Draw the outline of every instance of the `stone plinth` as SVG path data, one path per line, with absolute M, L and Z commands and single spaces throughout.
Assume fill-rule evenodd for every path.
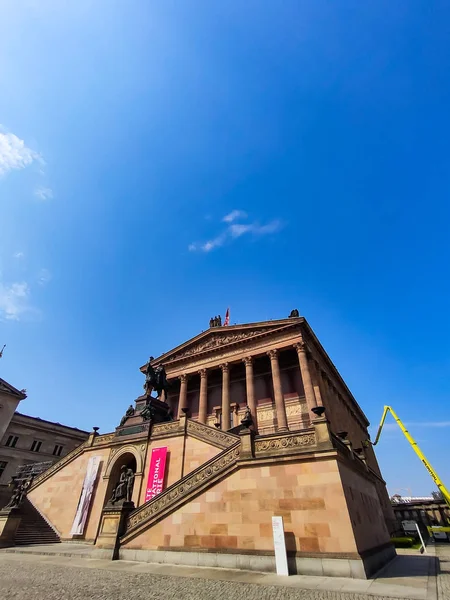
M 119 543 L 119 538 L 125 531 L 126 520 L 129 514 L 135 507 L 133 502 L 125 502 L 114 505 L 107 504 L 104 508 L 101 517 L 99 534 L 96 543 L 96 548 L 102 550 L 107 550 L 111 552 L 109 558 L 115 561 L 118 557 Z
M 13 546 L 16 532 L 20 524 L 21 518 L 21 513 L 18 507 L 0 510 L 0 547 Z

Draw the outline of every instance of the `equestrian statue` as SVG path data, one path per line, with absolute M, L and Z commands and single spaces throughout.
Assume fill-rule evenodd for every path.
M 167 401 L 167 396 L 169 385 L 164 367 L 161 364 L 154 368 L 151 363 L 154 357 L 150 357 L 145 371 L 146 379 L 144 386 L 144 389 L 147 396 L 150 396 L 152 390 L 155 390 L 157 394 L 157 399 L 161 401 Z M 161 395 L 164 391 L 164 396 Z

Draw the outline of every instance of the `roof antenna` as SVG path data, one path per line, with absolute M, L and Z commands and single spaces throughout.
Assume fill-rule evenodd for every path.
M 6 345 L 5 343 L 4 345 L 0 352 L 0 358 L 2 358 L 4 349 L 5 349 Z

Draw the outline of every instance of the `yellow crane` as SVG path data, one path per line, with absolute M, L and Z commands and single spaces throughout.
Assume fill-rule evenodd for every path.
M 367 439 L 367 443 L 371 443 L 374 447 L 378 443 L 386 417 L 388 412 L 390 412 L 402 431 L 408 441 L 417 455 L 428 471 L 447 504 L 450 508 L 450 493 L 445 486 L 422 452 L 419 447 L 402 422 L 390 406 L 384 406 L 384 410 L 374 443 Z

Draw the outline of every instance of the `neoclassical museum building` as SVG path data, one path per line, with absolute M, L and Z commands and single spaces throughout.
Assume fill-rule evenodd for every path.
M 0 512 L 0 542 L 14 544 L 15 534 L 31 509 L 62 540 L 90 543 L 93 555 L 119 559 L 275 571 L 272 517 L 282 517 L 290 573 L 332 575 L 361 578 L 369 577 L 396 555 L 389 537 L 395 521 L 386 488 L 368 434 L 368 420 L 305 319 L 292 310 L 290 318 L 222 327 L 213 320 L 209 329 L 140 367 L 146 378 L 145 392 L 128 408 L 115 431 L 100 435 L 95 427 L 88 440 L 28 483 L 26 499 Z

